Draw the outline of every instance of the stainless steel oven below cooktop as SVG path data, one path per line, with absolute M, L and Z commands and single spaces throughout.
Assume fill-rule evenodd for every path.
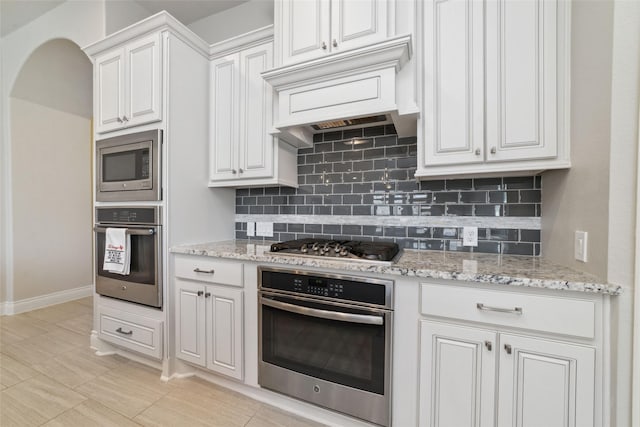
M 273 253 L 298 256 L 338 259 L 352 261 L 360 261 L 391 264 L 399 251 L 398 244 L 391 242 L 379 242 L 306 238 L 275 243 L 271 245 L 270 250 Z

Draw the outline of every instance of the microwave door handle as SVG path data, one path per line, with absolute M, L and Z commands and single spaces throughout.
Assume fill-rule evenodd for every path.
M 375 325 L 383 325 L 383 316 L 363 315 L 346 313 L 315 309 L 273 300 L 264 298 L 262 298 L 262 304 L 275 308 L 294 313 L 332 320 L 343 321 L 351 323 L 357 323 Z
M 153 229 L 127 229 L 127 234 L 132 235 L 151 235 L 155 234 L 155 230 Z M 106 232 L 106 227 L 95 227 L 94 230 L 95 231 L 99 233 L 103 233 Z

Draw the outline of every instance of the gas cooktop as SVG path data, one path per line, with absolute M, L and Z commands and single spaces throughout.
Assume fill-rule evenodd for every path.
M 277 243 L 271 245 L 270 251 L 274 253 L 298 256 L 340 259 L 352 261 L 378 262 L 388 264 L 392 263 L 394 258 L 399 251 L 398 244 L 391 242 L 370 242 L 360 241 L 320 239 L 309 238 L 286 241 Z

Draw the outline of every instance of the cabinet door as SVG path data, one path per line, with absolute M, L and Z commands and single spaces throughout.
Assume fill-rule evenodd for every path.
M 322 56 L 330 51 L 330 0 L 281 0 L 279 7 L 281 19 L 279 38 L 283 65 L 294 63 Z
M 162 94 L 161 71 L 162 67 L 161 48 L 161 34 L 157 33 L 132 42 L 125 47 L 126 61 L 126 74 L 127 78 L 126 89 L 126 111 L 124 120 L 127 127 L 161 120 Z
M 467 0 L 429 0 L 424 3 L 424 113 L 424 158 L 419 160 L 426 166 L 484 162 L 484 123 L 483 2 Z
M 421 347 L 420 358 L 419 425 L 432 427 L 441 426 L 454 426 L 458 427 L 473 426 L 494 426 L 496 350 L 497 336 L 495 332 L 446 324 L 423 320 L 420 324 Z
M 239 98 L 239 70 L 240 54 L 236 53 L 211 61 L 210 98 L 210 180 L 225 180 L 237 178 L 237 154 L 236 147 L 238 143 L 239 108 L 238 104 Z
M 487 126 L 487 161 L 552 158 L 557 156 L 558 70 L 557 56 L 558 26 L 557 18 L 558 0 L 488 0 L 486 18 L 487 108 L 486 112 Z
M 385 0 L 331 0 L 331 53 L 350 49 L 384 40 L 388 35 L 388 14 L 387 9 L 389 2 Z
M 181 359 L 198 365 L 205 366 L 206 362 L 205 331 L 206 324 L 204 290 L 204 286 L 179 279 L 174 279 L 176 290 L 176 356 Z
M 238 175 L 239 179 L 269 177 L 273 175 L 273 163 L 274 137 L 268 133 L 271 129 L 272 123 L 272 88 L 262 77 L 260 73 L 272 68 L 273 48 L 272 42 L 250 48 L 241 52 L 239 57 L 240 67 L 240 119 L 238 148 L 239 152 L 239 162 Z
M 96 58 L 95 64 L 94 89 L 94 93 L 96 109 L 96 131 L 100 133 L 117 129 L 123 127 L 124 105 L 124 51 L 120 48 Z
M 221 287 L 207 287 L 205 295 L 208 307 L 207 331 L 208 349 L 207 368 L 225 375 L 241 380 L 243 376 L 243 290 Z
M 594 425 L 595 349 L 572 344 L 506 334 L 500 334 L 500 359 L 498 419 L 498 425 L 503 426 L 588 427 Z

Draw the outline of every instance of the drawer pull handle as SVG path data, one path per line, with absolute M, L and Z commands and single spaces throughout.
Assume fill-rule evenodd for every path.
M 492 351 L 492 342 L 490 341 L 485 341 L 485 347 L 486 347 L 488 351 Z
M 204 294 L 205 298 L 209 298 L 211 295 L 212 294 L 208 292 Z
M 514 307 L 513 309 L 496 307 L 489 306 L 485 305 L 482 303 L 477 303 L 476 305 L 477 309 L 485 311 L 491 311 L 505 313 L 509 313 L 513 314 L 522 315 L 523 311 L 522 307 Z
M 124 335 L 131 335 L 133 334 L 133 330 L 132 332 L 131 330 L 127 332 L 123 331 L 121 327 L 120 327 L 116 329 L 116 333 L 117 332 Z
M 199 268 L 195 268 L 193 271 L 196 273 L 213 274 L 215 273 L 215 271 L 214 269 L 206 270 L 202 270 Z
M 507 354 L 512 354 L 512 346 L 508 344 L 506 344 L 505 343 L 504 348 Z
M 201 290 L 199 291 L 197 291 L 197 296 L 199 297 L 203 295 L 203 291 Z

